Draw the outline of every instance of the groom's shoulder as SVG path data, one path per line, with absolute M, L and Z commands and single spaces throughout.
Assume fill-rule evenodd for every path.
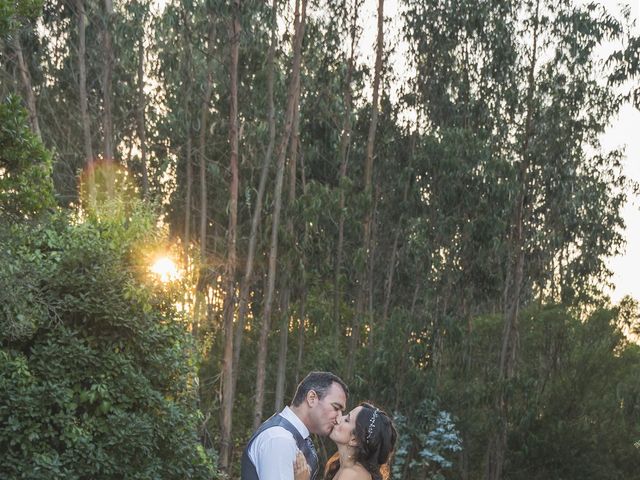
M 283 427 L 281 426 L 273 426 L 268 428 L 263 431 L 256 437 L 255 441 L 265 441 L 282 439 L 287 440 L 292 440 L 295 444 L 295 440 L 292 433 Z
M 249 454 L 252 459 L 265 455 L 269 455 L 273 452 L 279 452 L 283 454 L 287 451 L 294 456 L 297 450 L 297 446 L 294 438 L 291 432 L 280 426 L 273 426 L 260 433 L 253 441 L 249 449 Z

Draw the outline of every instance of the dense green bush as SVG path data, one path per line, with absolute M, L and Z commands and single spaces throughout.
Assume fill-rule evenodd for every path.
M 639 479 L 640 457 L 634 444 L 640 437 L 640 347 L 623 335 L 623 327 L 637 332 L 639 311 L 634 303 L 627 298 L 618 307 L 596 308 L 583 314 L 561 305 L 550 305 L 524 310 L 520 316 L 521 334 L 519 340 L 520 364 L 518 376 L 508 386 L 510 432 L 508 437 L 509 459 L 505 465 L 505 479 L 521 480 L 596 478 L 602 480 Z M 473 319 L 473 329 L 468 348 L 474 358 L 467 364 L 461 364 L 459 371 L 449 370 L 443 380 L 443 405 L 457 417 L 456 426 L 461 432 L 463 452 L 454 465 L 460 471 L 464 465 L 479 465 L 487 446 L 472 439 L 485 438 L 494 418 L 491 404 L 492 392 L 499 385 L 490 381 L 501 344 L 495 341 L 502 327 L 501 316 L 480 316 Z M 469 479 L 485 478 L 482 470 L 469 471 Z M 458 478 L 459 472 L 445 472 L 445 478 Z
M 171 293 L 151 280 L 145 272 L 145 251 L 162 240 L 154 231 L 152 216 L 139 209 L 120 219 L 80 222 L 61 217 L 38 226 L 3 227 L 0 281 L 2 294 L 0 372 L 0 478 L 120 479 L 125 478 L 154 479 L 211 478 L 214 474 L 211 461 L 199 444 L 196 434 L 198 419 L 195 386 L 195 372 L 191 344 L 182 323 L 177 321 Z
M 34 18 L 39 14 L 43 6 L 44 0 L 0 0 L 0 36 L 12 34 L 18 26 L 21 20 L 28 18 Z
M 21 105 L 20 97 L 10 96 L 4 101 L 0 103 L 0 214 L 4 217 L 10 216 L 14 219 L 22 219 L 33 216 L 41 211 L 54 206 L 53 184 L 51 180 L 52 166 L 51 154 L 45 149 L 42 143 L 29 129 L 27 121 L 27 113 Z

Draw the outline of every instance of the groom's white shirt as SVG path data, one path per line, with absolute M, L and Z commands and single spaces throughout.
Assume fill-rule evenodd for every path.
M 294 480 L 293 465 L 298 449 L 296 442 L 292 434 L 282 427 L 276 426 L 267 429 L 257 436 L 249 448 L 248 455 L 255 466 L 260 480 Z M 305 440 L 309 435 L 309 430 L 291 409 L 287 406 L 279 413 L 292 424 Z

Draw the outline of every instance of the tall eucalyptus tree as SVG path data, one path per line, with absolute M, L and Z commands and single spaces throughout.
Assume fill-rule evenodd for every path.
M 206 153 L 207 137 L 207 123 L 209 115 L 210 105 L 214 84 L 214 52 L 216 40 L 216 25 L 215 12 L 209 11 L 210 18 L 208 30 L 206 61 L 207 66 L 205 83 L 203 87 L 203 92 L 201 100 L 200 110 L 198 140 L 198 149 L 200 188 L 200 253 L 201 271 L 207 260 L 207 232 L 208 214 L 207 181 L 207 157 Z
M 103 126 L 104 146 L 103 155 L 104 161 L 108 164 L 114 162 L 113 131 L 112 98 L 113 64 L 114 58 L 112 35 L 113 17 L 114 13 L 112 0 L 104 0 L 103 25 L 102 37 L 104 49 L 104 66 L 102 82 L 103 100 Z
M 239 176 L 238 167 L 239 131 L 238 118 L 238 71 L 240 36 L 241 32 L 240 17 L 241 0 L 234 0 L 231 10 L 231 16 L 228 27 L 230 48 L 230 60 L 229 64 L 230 78 L 229 140 L 230 148 L 230 161 L 231 179 L 229 189 L 229 219 L 227 235 L 227 262 L 225 270 L 226 291 L 223 308 L 224 330 L 224 349 L 222 365 L 223 377 L 222 385 L 223 397 L 222 401 L 221 466 L 225 471 L 229 468 L 230 460 L 232 431 L 233 389 L 233 370 L 238 367 L 233 362 L 234 330 L 233 326 L 235 314 L 236 268 L 237 259 L 238 193 Z
M 358 14 L 362 5 L 362 0 L 355 0 L 350 10 L 344 9 L 344 19 L 351 18 L 348 22 L 349 40 L 349 53 L 346 66 L 346 73 L 343 98 L 344 108 L 344 115 L 340 140 L 339 158 L 340 164 L 338 175 L 339 197 L 339 209 L 338 234 L 335 258 L 334 277 L 333 319 L 336 324 L 340 324 L 339 314 L 341 297 L 340 282 L 344 251 L 344 240 L 345 206 L 346 196 L 345 191 L 347 180 L 347 171 L 352 131 L 353 87 L 352 82 L 355 65 L 355 50 L 358 37 Z
M 34 93 L 31 75 L 28 64 L 25 58 L 20 38 L 20 31 L 14 33 L 14 49 L 18 64 L 18 68 L 23 89 L 24 94 L 26 98 L 27 110 L 29 113 L 29 118 L 31 127 L 35 135 L 39 138 L 41 138 L 41 134 L 39 125 L 35 94 Z
M 271 163 L 276 134 L 276 124 L 274 100 L 274 91 L 275 61 L 277 42 L 277 0 L 273 0 L 269 17 L 270 21 L 270 40 L 267 58 L 266 86 L 267 90 L 267 108 L 268 140 L 260 172 L 259 183 L 251 219 L 251 224 L 244 273 L 240 285 L 240 292 L 238 304 L 238 316 L 234 344 L 234 364 L 238 365 L 240 357 L 242 339 L 249 300 L 249 294 L 253 279 L 255 257 L 258 238 L 258 230 L 262 221 L 264 196 L 266 190 L 269 167 Z M 233 378 L 234 390 L 237 380 L 237 370 L 235 370 Z
M 375 142 L 378 119 L 378 107 L 382 70 L 382 62 L 384 51 L 384 0 L 379 0 L 377 8 L 377 24 L 376 53 L 373 77 L 373 86 L 370 121 L 366 146 L 366 155 L 364 163 L 364 172 L 363 185 L 367 203 L 364 215 L 362 248 L 364 263 L 360 272 L 360 279 L 357 291 L 356 310 L 351 335 L 346 370 L 346 378 L 351 379 L 353 375 L 356 351 L 360 340 L 360 331 L 362 322 L 366 312 L 365 303 L 369 294 L 370 284 L 373 280 L 370 275 L 371 267 L 373 261 L 371 232 L 373 220 L 373 193 L 372 189 L 373 163 Z M 372 315 L 370 310 L 367 314 Z
M 94 160 L 92 144 L 91 125 L 88 107 L 86 68 L 86 21 L 85 0 L 76 0 L 76 13 L 78 33 L 78 47 L 77 51 L 78 73 L 79 77 L 78 82 L 80 109 L 80 116 L 82 124 L 84 155 L 85 165 L 88 171 L 89 193 L 91 199 L 95 197 L 93 170 L 92 165 Z
M 300 73 L 302 57 L 302 43 L 304 36 L 307 2 L 306 0 L 296 0 L 294 18 L 293 54 L 283 131 L 277 151 L 277 163 L 271 231 L 271 237 L 267 285 L 262 315 L 256 370 L 255 399 L 253 417 L 254 429 L 262 422 L 267 348 L 267 337 L 269 332 L 275 286 L 277 262 L 279 228 L 285 160 L 290 142 L 290 138 L 296 105 L 299 101 L 300 81 Z

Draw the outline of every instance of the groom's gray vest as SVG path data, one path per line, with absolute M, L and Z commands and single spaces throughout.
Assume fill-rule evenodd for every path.
M 318 468 L 318 458 L 310 439 L 305 440 L 298 431 L 287 419 L 276 413 L 262 424 L 252 436 L 243 452 L 241 463 L 241 480 L 259 480 L 255 466 L 248 456 L 249 449 L 254 441 L 260 433 L 269 428 L 279 426 L 290 432 L 293 436 L 299 449 L 304 455 L 311 470 L 310 480 L 316 479 Z M 291 467 L 293 472 L 293 463 Z M 272 480 L 270 479 L 261 479 L 264 480 Z

